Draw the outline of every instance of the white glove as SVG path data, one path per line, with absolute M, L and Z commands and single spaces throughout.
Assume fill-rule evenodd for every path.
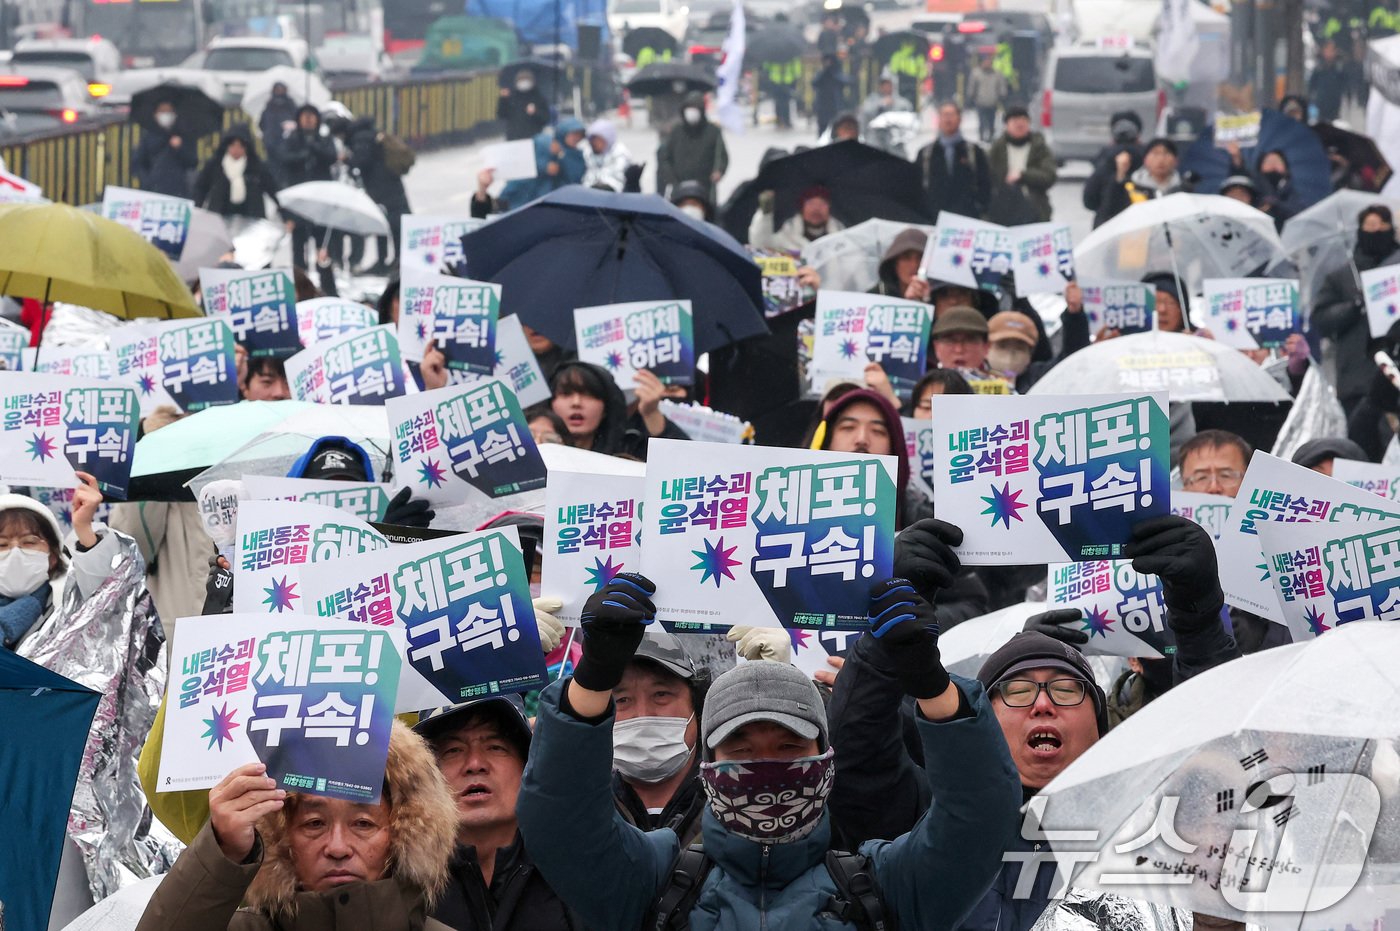
M 736 650 L 739 656 L 747 660 L 766 660 L 787 663 L 791 662 L 792 649 L 790 636 L 785 628 L 772 628 L 745 626 L 732 626 L 725 638 L 730 642 L 737 642 Z
M 543 653 L 548 654 L 559 647 L 565 632 L 565 627 L 555 614 L 563 609 L 563 600 L 552 597 L 533 598 L 533 606 Z

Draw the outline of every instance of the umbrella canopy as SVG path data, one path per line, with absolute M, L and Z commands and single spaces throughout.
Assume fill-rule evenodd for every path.
M 44 301 L 61 301 L 108 312 L 119 317 L 201 317 L 191 294 L 162 252 L 133 231 L 95 214 L 64 204 L 33 204 L 17 203 L 0 205 L 0 239 L 6 246 L 0 253 L 0 294 Z
M 769 24 L 747 38 L 745 49 L 745 61 L 750 67 L 769 63 L 784 63 L 800 57 L 806 52 L 807 44 L 799 29 L 791 24 L 774 22 Z
M 1046 831 L 1073 829 L 1082 841 L 1065 847 L 1099 854 L 1092 862 L 1076 859 L 1071 884 L 1243 922 L 1260 923 L 1265 912 L 1270 930 L 1303 926 L 1367 928 L 1400 903 L 1400 813 L 1395 791 L 1400 693 L 1400 625 L 1358 622 L 1342 626 L 1311 641 L 1261 652 L 1218 666 L 1170 689 L 1094 744 L 1038 794 L 1045 799 L 1041 824 Z M 1331 912 L 1307 913 L 1327 906 L 1355 887 Z
M 1257 144 L 1241 150 L 1245 165 L 1252 170 L 1257 168 L 1258 160 L 1266 153 L 1277 150 L 1283 153 L 1287 161 L 1297 204 L 1307 207 L 1331 193 L 1331 166 L 1324 148 L 1309 127 L 1274 110 L 1263 110 Z M 1182 156 L 1179 169 L 1183 174 L 1192 170 L 1200 177 L 1195 189 L 1205 193 L 1216 193 L 1225 179 L 1233 174 L 1228 153 L 1214 144 L 1213 126 L 1207 126 Z
M 61 931 L 133 931 L 137 926 L 157 888 L 164 879 L 165 873 L 145 878 L 124 887 L 93 905 L 64 927 Z
M 652 61 L 669 61 L 675 56 L 678 46 L 676 39 L 663 29 L 656 27 L 643 27 L 630 30 L 622 40 L 622 52 L 644 67 Z M 650 50 L 650 58 L 646 54 L 645 50 Z M 647 61 L 641 60 L 648 57 Z
M 192 140 L 220 132 L 222 127 L 224 110 L 216 91 L 207 84 L 193 84 L 182 81 L 171 80 L 134 92 L 131 97 L 129 120 L 145 129 L 155 128 L 154 111 L 160 103 L 169 102 L 174 106 L 177 117 L 173 133 Z
M 714 91 L 717 85 L 713 76 L 699 66 L 687 64 L 663 62 L 644 66 L 627 82 L 627 90 L 635 97 L 674 95 L 680 96 L 693 91 L 708 93 Z
M 743 248 L 713 225 L 693 219 L 656 195 L 616 194 L 571 185 L 502 216 L 462 239 L 465 257 L 474 277 L 501 284 L 508 311 L 564 348 L 575 347 L 574 308 L 631 301 L 689 299 L 692 305 L 696 354 L 704 353 L 768 331 L 762 316 L 761 272 Z
M 498 87 L 513 87 L 518 73 L 523 70 L 529 70 L 534 74 L 537 87 L 548 96 L 548 91 L 553 82 L 560 79 L 560 70 L 557 64 L 548 60 L 536 58 L 528 58 L 514 61 L 502 66 L 498 72 Z
M 824 186 L 832 193 L 831 212 L 847 227 L 877 217 L 892 221 L 930 224 L 934 219 L 927 214 L 919 170 L 914 163 L 851 139 L 774 159 L 763 166 L 753 184 L 736 191 L 723 208 L 723 227 L 740 241 L 746 241 L 751 220 L 758 207 L 758 196 L 763 191 L 775 192 L 773 223 L 776 228 L 797 212 L 800 194 L 814 186 Z
M 0 649 L 0 772 L 5 774 L 5 804 L 0 805 L 0 837 L 0 901 L 8 928 L 47 928 L 74 789 L 93 717 L 102 695 L 5 649 Z
M 900 232 L 913 226 L 931 237 L 936 227 L 927 225 L 900 223 L 882 219 L 870 219 L 839 232 L 830 234 L 808 244 L 802 251 L 802 262 L 820 273 L 823 289 L 844 291 L 865 291 L 875 286 L 879 277 L 878 267 L 886 251 Z
M 192 211 L 189 231 L 180 257 L 174 266 L 183 281 L 197 281 L 199 267 L 215 267 L 223 256 L 236 250 L 223 216 L 196 206 Z
M 1029 395 L 1093 394 L 1114 391 L 1167 390 L 1170 401 L 1290 402 L 1289 393 L 1268 373 L 1241 352 L 1211 339 L 1157 330 L 1099 341 L 1061 361 L 1033 386 Z
M 1288 220 L 1281 234 L 1281 240 L 1284 248 L 1299 270 L 1301 306 L 1310 313 L 1325 275 L 1352 262 L 1360 211 L 1369 206 L 1383 205 L 1391 209 L 1393 214 L 1400 214 L 1400 201 L 1390 200 L 1375 194 L 1342 189 Z
M 1075 271 L 1080 282 L 1107 279 L 1139 279 L 1148 273 L 1177 271 L 1193 292 L 1200 292 L 1205 278 L 1247 277 L 1269 269 L 1287 257 L 1271 217 L 1250 206 L 1222 196 L 1178 193 L 1132 205 L 1085 237 L 1075 249 Z
M 363 190 L 344 183 L 332 181 L 310 181 L 286 188 L 277 193 L 278 204 L 283 210 L 297 215 L 313 223 L 335 230 L 361 235 L 394 235 L 382 210 Z
M 1021 630 L 1029 618 L 1048 609 L 1045 601 L 1027 601 L 961 622 L 940 635 L 938 644 L 942 661 L 949 672 L 974 679 L 987 658 Z
M 272 87 L 279 82 L 287 87 L 289 97 L 299 106 L 308 103 L 320 109 L 333 100 L 332 95 L 320 78 L 308 71 L 285 65 L 280 65 L 252 75 L 247 82 L 241 101 L 241 107 L 251 118 L 252 123 L 256 126 L 271 96 Z
M 1378 191 L 1383 190 L 1392 173 L 1391 167 L 1374 139 L 1368 136 L 1348 130 L 1330 123 L 1319 123 L 1310 127 L 1326 151 L 1334 151 L 1347 161 L 1352 169 L 1371 184 L 1371 190 Z

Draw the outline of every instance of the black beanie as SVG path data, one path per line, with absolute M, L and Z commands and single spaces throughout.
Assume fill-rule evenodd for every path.
M 1092 668 L 1081 652 L 1074 647 L 1041 633 L 1024 631 L 1015 635 L 1005 644 L 988 657 L 976 676 L 988 691 L 1017 667 L 1028 668 L 1056 668 L 1086 682 L 1093 702 L 1099 735 L 1103 736 L 1108 730 L 1106 696 L 1095 680 Z
M 1369 461 L 1369 457 L 1359 445 L 1347 438 L 1333 437 L 1313 439 L 1301 445 L 1292 456 L 1292 462 L 1307 468 L 1312 468 L 1327 459 L 1339 458 L 1363 461 Z

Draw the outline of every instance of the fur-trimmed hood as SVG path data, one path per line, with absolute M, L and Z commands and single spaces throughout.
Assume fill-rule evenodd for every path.
M 459 823 L 455 801 L 426 742 L 396 719 L 391 732 L 384 791 L 390 805 L 390 827 L 392 837 L 388 876 L 421 892 L 429 910 L 446 886 Z M 289 851 L 287 827 L 291 805 L 259 821 L 258 831 L 264 846 L 262 865 L 247 892 L 246 904 L 270 917 L 294 914 L 298 890 Z

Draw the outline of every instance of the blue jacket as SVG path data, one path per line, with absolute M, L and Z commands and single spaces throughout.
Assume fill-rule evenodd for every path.
M 556 893 L 592 927 L 623 931 L 639 928 L 665 884 L 680 848 L 675 833 L 665 828 L 646 833 L 626 823 L 616 811 L 610 789 L 613 714 L 591 724 L 561 709 L 563 682 L 544 690 L 517 810 L 521 832 L 539 868 Z M 974 681 L 954 677 L 973 714 L 944 723 L 917 722 L 926 753 L 925 766 L 937 798 L 910 832 L 894 841 L 869 841 L 860 848 L 870 859 L 886 905 L 903 927 L 923 931 L 949 931 L 958 926 L 997 874 L 1005 845 L 1018 824 L 1019 782 L 985 691 Z M 785 845 L 760 845 L 725 830 L 707 808 L 703 816 L 703 848 L 714 863 L 689 920 L 694 931 L 808 931 L 852 926 L 823 909 L 837 889 L 823 862 L 832 837 L 827 815 L 809 837 Z
M 579 120 L 566 117 L 553 131 L 545 130 L 534 137 L 537 173 L 534 179 L 509 181 L 502 190 L 500 198 L 511 209 L 517 208 L 567 185 L 581 183 L 587 169 L 583 153 L 579 149 L 568 147 L 564 138 L 571 132 L 583 132 L 585 128 Z M 553 162 L 559 163 L 559 171 L 552 176 L 547 173 L 548 166 Z M 553 142 L 558 142 L 562 150 L 557 157 L 551 150 Z

